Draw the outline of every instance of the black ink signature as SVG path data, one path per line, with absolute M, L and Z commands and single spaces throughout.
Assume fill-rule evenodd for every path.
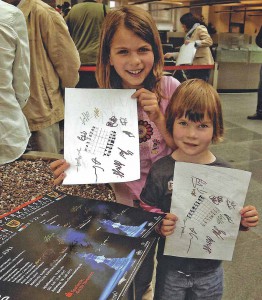
M 206 243 L 207 244 L 203 245 L 203 249 L 209 253 L 209 255 L 212 251 L 211 247 L 214 242 L 215 244 L 215 242 L 210 236 L 206 236 Z
M 198 187 L 202 187 L 208 183 L 203 180 L 199 178 L 192 176 L 192 180 L 193 188 L 194 188 L 191 194 L 194 196 L 196 196 L 195 191 L 196 188 L 200 194 L 206 193 L 207 192 L 201 189 L 198 189 Z
M 216 205 L 220 205 L 218 204 L 223 203 L 223 196 L 218 196 L 212 195 L 208 197 L 210 198 L 210 200 Z
M 130 137 L 135 137 L 134 134 L 128 131 L 121 131 Z
M 129 122 L 127 122 L 127 118 L 120 117 L 120 121 L 121 125 L 127 126 L 125 125 Z
M 116 175 L 122 178 L 124 177 L 124 174 L 121 170 L 124 165 L 125 167 L 125 165 L 117 160 L 114 160 L 115 169 L 112 169 L 114 175 Z
M 106 126 L 113 127 L 117 127 L 118 126 L 117 122 L 118 120 L 115 116 L 111 116 L 113 117 L 109 118 L 109 120 L 106 124 Z
M 224 240 L 222 236 L 223 235 L 227 236 L 226 235 L 226 232 L 218 229 L 215 225 L 212 230 L 212 231 L 215 235 L 217 237 L 223 240 Z
M 81 134 L 80 138 L 78 135 L 77 137 L 79 140 L 84 141 L 87 139 L 87 132 L 83 131 L 79 133 Z
M 95 169 L 96 183 L 97 181 L 97 169 L 99 169 L 103 171 L 104 173 L 104 169 L 100 166 L 102 164 L 96 159 L 98 158 L 93 158 L 91 159 L 94 164 L 93 167 Z
M 134 155 L 132 154 L 134 153 L 129 150 L 125 151 L 122 149 L 118 147 L 119 151 L 120 150 L 119 154 L 122 158 L 126 159 L 125 155 Z
M 75 159 L 76 161 L 77 173 L 79 169 L 80 166 L 81 168 L 81 158 L 82 160 L 81 152 L 81 148 L 79 149 L 77 149 L 78 155 Z
M 228 198 L 226 202 L 227 203 L 227 207 L 231 210 L 236 208 L 236 203 L 234 201 L 230 201 Z
M 191 247 L 192 239 L 195 238 L 198 240 L 197 233 L 194 228 L 189 228 L 190 232 L 189 231 L 190 239 L 189 246 L 187 252 L 188 253 Z

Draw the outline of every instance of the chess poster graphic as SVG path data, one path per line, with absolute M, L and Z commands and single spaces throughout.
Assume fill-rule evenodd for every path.
M 166 238 L 164 254 L 174 256 L 196 258 L 228 260 L 232 260 L 233 253 L 241 219 L 240 211 L 243 206 L 251 176 L 251 172 L 228 168 L 190 163 L 176 162 L 175 166 L 174 175 L 171 209 L 170 211 L 176 215 L 178 219 L 174 233 Z
M 65 117 L 64 140 L 64 158 L 70 163 L 70 167 L 66 172 L 66 177 L 62 184 L 88 184 L 118 182 L 126 182 L 140 179 L 139 140 L 137 108 L 137 100 L 130 97 L 136 90 L 96 89 L 79 89 L 67 88 L 65 91 Z
M 102 232 L 93 233 L 88 230 L 83 231 L 46 224 L 32 223 L 0 248 L 0 294 L 13 299 L 25 300 L 30 299 L 54 299 L 59 300 L 71 298 L 79 300 L 86 299 L 96 299 L 100 300 L 113 299 L 120 299 L 124 295 L 153 242 L 154 238 L 134 238 Z

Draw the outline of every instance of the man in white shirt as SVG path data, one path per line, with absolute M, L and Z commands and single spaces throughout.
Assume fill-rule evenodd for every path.
M 22 111 L 26 104 L 30 93 L 29 88 L 30 81 L 29 77 L 30 69 L 30 58 L 27 29 L 25 19 L 22 12 L 17 8 L 0 0 L 0 88 L 0 165 L 14 161 L 21 156 L 24 152 L 31 134 L 28 125 L 27 121 Z

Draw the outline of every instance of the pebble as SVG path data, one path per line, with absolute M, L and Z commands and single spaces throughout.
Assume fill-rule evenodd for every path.
M 1 215 L 11 210 L 20 205 L 37 197 L 42 196 L 54 190 L 57 190 L 67 194 L 88 198 L 110 201 L 115 201 L 115 196 L 111 188 L 107 184 L 85 185 L 65 185 L 53 186 L 53 174 L 49 168 L 50 161 L 39 159 L 35 160 L 18 160 L 8 164 L 0 165 L 0 215 Z

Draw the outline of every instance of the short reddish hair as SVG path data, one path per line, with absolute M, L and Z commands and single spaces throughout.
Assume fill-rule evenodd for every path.
M 180 118 L 184 116 L 195 122 L 198 122 L 204 119 L 205 115 L 209 117 L 212 122 L 213 120 L 213 133 L 212 142 L 216 143 L 217 142 L 223 139 L 224 130 L 223 121 L 221 101 L 217 92 L 211 85 L 203 80 L 199 79 L 192 79 L 184 82 L 180 85 L 178 87 L 172 96 L 166 111 L 166 126 L 169 133 L 173 136 L 173 125 L 176 118 Z

